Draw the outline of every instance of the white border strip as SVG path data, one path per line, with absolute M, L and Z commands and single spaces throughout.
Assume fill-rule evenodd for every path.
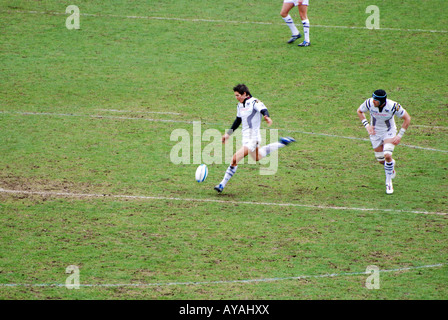
M 155 122 L 160 122 L 183 123 L 192 124 L 195 122 L 200 122 L 206 125 L 224 125 L 219 123 L 213 123 L 205 122 L 197 120 L 195 121 L 181 120 L 159 119 L 146 118 L 126 117 L 113 116 L 101 115 L 91 115 L 69 114 L 60 113 L 40 112 L 24 112 L 18 111 L 14 112 L 6 111 L 0 111 L 0 114 L 8 114 L 31 115 L 36 115 L 61 116 L 84 117 L 88 117 L 98 119 L 125 120 L 135 120 Z M 352 137 L 342 136 L 331 134 L 320 133 L 286 129 L 279 128 L 278 130 L 293 132 L 304 134 L 322 136 L 355 140 L 366 141 L 370 141 L 369 139 L 363 138 Z M 433 148 L 429 148 L 405 144 L 399 144 L 402 146 L 411 148 L 445 153 L 448 153 L 448 150 L 442 150 Z
M 125 199 L 148 200 L 186 201 L 187 202 L 200 202 L 217 203 L 242 205 L 243 204 L 248 205 L 267 206 L 296 207 L 320 209 L 346 210 L 361 211 L 377 211 L 395 213 L 407 213 L 418 214 L 433 215 L 448 216 L 448 213 L 442 212 L 417 211 L 411 210 L 388 209 L 374 208 L 345 207 L 339 206 L 310 205 L 293 203 L 281 203 L 263 202 L 241 201 L 228 200 L 192 198 L 164 197 L 166 196 L 144 196 L 122 195 L 98 194 L 88 194 L 64 192 L 44 191 L 9 190 L 0 188 L 0 193 L 37 195 L 44 196 L 62 197 L 81 198 L 102 198 Z
M 437 126 L 421 125 L 414 125 L 413 123 L 412 127 L 421 127 L 425 128 L 438 129 L 446 129 L 444 130 L 448 129 L 448 127 L 444 126 Z
M 97 111 L 113 112 L 120 113 L 134 113 L 153 114 L 162 114 L 177 115 L 181 115 L 181 113 L 173 112 L 167 112 L 149 111 L 141 111 L 127 110 L 109 109 L 97 109 Z
M 190 282 L 144 283 L 112 284 L 79 284 L 80 287 L 145 287 L 164 286 L 187 285 L 202 285 L 225 284 L 245 283 L 264 282 L 269 282 L 291 280 L 295 280 L 315 278 L 331 278 L 345 276 L 369 275 L 372 273 L 365 271 L 363 272 L 337 273 L 318 275 L 305 275 L 292 277 L 264 278 L 257 279 L 235 280 L 208 281 Z M 436 264 L 412 267 L 408 267 L 385 270 L 379 270 L 380 273 L 395 272 L 400 272 L 420 269 L 442 267 L 446 265 L 444 262 L 439 264 Z M 9 284 L 0 284 L 0 287 L 66 287 L 66 284 L 52 284 L 48 283 L 36 284 L 15 284 L 11 283 Z
M 123 18 L 128 19 L 162 20 L 173 21 L 196 22 L 218 23 L 247 24 L 270 25 L 283 25 L 280 23 L 267 22 L 247 21 L 241 20 L 237 21 L 229 20 L 198 19 L 188 18 L 164 17 L 146 16 L 113 15 L 111 14 L 98 14 L 80 13 L 80 16 L 93 17 Z M 376 30 L 393 31 L 416 32 L 443 33 L 447 33 L 447 30 L 437 30 L 415 29 L 389 28 L 374 29 Z M 33 14 L 60 15 L 67 15 L 66 13 L 56 12 L 29 11 L 17 10 L 13 11 L 9 10 L 10 11 L 0 11 L 0 12 L 5 13 L 12 14 L 16 13 Z M 366 27 L 348 26 L 335 26 L 317 25 L 313 25 L 313 27 L 328 28 L 349 29 L 372 30 Z
M 284 129 L 278 129 L 291 132 L 295 132 L 304 134 L 315 135 L 331 137 L 349 139 L 353 140 L 368 141 L 370 142 L 370 139 L 365 138 L 361 138 L 344 136 L 340 136 L 332 134 L 318 133 L 312 132 L 308 132 L 296 130 Z M 400 144 L 400 146 L 409 147 L 409 148 L 425 150 L 432 151 L 440 152 L 444 153 L 448 153 L 448 150 L 443 150 L 431 148 L 429 148 L 417 146 L 405 144 Z
M 191 124 L 195 121 L 180 120 L 162 119 L 143 118 L 131 117 L 114 116 L 100 115 L 89 115 L 60 113 L 40 112 L 16 112 L 0 111 L 0 114 L 15 114 L 24 115 L 53 116 L 76 117 L 86 117 L 98 119 L 124 120 L 140 120 L 154 122 L 163 122 L 182 123 L 186 123 Z

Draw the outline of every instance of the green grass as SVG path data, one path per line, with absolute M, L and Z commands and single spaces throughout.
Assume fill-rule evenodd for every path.
M 447 299 L 447 217 L 432 213 L 448 213 L 448 180 L 447 32 L 420 32 L 415 29 L 446 31 L 448 6 L 445 1 L 378 1 L 382 27 L 398 30 L 364 30 L 368 1 L 339 0 L 337 8 L 329 1 L 317 1 L 309 8 L 312 47 L 304 48 L 285 44 L 290 32 L 279 17 L 280 5 L 267 0 L 250 2 L 227 0 L 208 6 L 202 1 L 108 1 L 77 1 L 81 13 L 100 16 L 81 16 L 81 30 L 65 29 L 65 2 L 0 1 L 0 188 L 9 190 L 140 196 L 147 198 L 75 197 L 0 192 L 0 284 L 20 284 L 28 286 L 0 286 L 0 299 L 401 299 Z M 259 175 L 260 165 L 243 163 L 222 194 L 216 196 L 213 186 L 221 180 L 228 162 L 209 165 L 209 177 L 202 185 L 193 181 L 197 163 L 173 165 L 169 154 L 176 142 L 169 140 L 174 129 L 194 130 L 189 121 L 202 121 L 202 133 L 207 129 L 227 130 L 236 113 L 232 87 L 243 81 L 267 105 L 280 135 L 293 135 L 298 142 L 278 152 L 279 168 L 275 175 Z M 412 124 L 395 152 L 398 175 L 393 196 L 385 197 L 384 171 L 376 162 L 366 132 L 355 115 L 357 107 L 377 88 L 383 88 L 412 115 Z M 39 284 L 64 284 L 67 265 L 79 266 L 81 284 L 147 284 L 143 287 L 82 287 L 78 291 L 56 286 L 32 286 Z M 407 268 L 411 270 L 382 272 L 380 291 L 365 288 L 366 275 L 358 275 L 372 264 L 383 270 Z M 239 283 L 235 280 L 288 278 L 276 281 Z M 125 18 L 129 16 L 163 17 L 175 20 Z M 184 201 L 172 199 L 222 200 L 228 202 Z M 442 263 L 440 267 L 416 269 L 411 268 Z M 162 285 L 175 282 L 200 284 Z M 311 276 L 300 280 L 289 279 L 298 276 Z M 296 10 L 291 15 L 300 24 Z M 361 211 L 355 208 L 380 209 Z

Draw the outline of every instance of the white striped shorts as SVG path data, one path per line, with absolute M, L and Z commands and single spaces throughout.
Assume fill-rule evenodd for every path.
M 294 3 L 294 6 L 298 6 L 299 2 L 299 0 L 284 0 L 284 3 Z M 302 5 L 308 6 L 309 4 L 309 0 L 303 0 L 302 3 Z

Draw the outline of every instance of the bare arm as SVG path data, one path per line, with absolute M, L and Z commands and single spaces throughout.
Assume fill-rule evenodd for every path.
M 410 115 L 406 112 L 404 116 L 403 117 L 404 123 L 403 121 L 402 128 L 404 128 L 406 130 L 407 130 L 410 124 L 411 120 L 411 119 Z
M 264 116 L 264 118 L 268 125 L 269 127 L 271 125 L 273 121 L 272 120 L 269 116 Z
M 402 127 L 397 135 L 393 138 L 392 142 L 394 145 L 398 145 L 401 141 L 401 139 L 405 132 L 409 126 L 411 121 L 411 119 L 410 115 L 406 112 L 402 117 L 404 121 L 403 122 Z

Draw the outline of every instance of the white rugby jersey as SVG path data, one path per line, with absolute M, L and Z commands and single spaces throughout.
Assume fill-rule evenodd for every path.
M 396 130 L 396 126 L 394 116 L 395 115 L 401 118 L 405 115 L 406 111 L 401 105 L 394 101 L 386 98 L 386 104 L 380 113 L 379 108 L 375 107 L 373 103 L 373 98 L 368 98 L 358 109 L 364 113 L 369 112 L 371 116 L 370 124 L 374 127 L 377 133 L 382 133 L 387 132 L 391 130 Z
M 242 132 L 243 138 L 257 139 L 257 141 L 261 141 L 260 127 L 261 123 L 262 115 L 260 111 L 267 108 L 261 101 L 253 97 L 247 99 L 242 103 L 238 103 L 237 108 L 237 117 L 240 117 L 242 121 Z

